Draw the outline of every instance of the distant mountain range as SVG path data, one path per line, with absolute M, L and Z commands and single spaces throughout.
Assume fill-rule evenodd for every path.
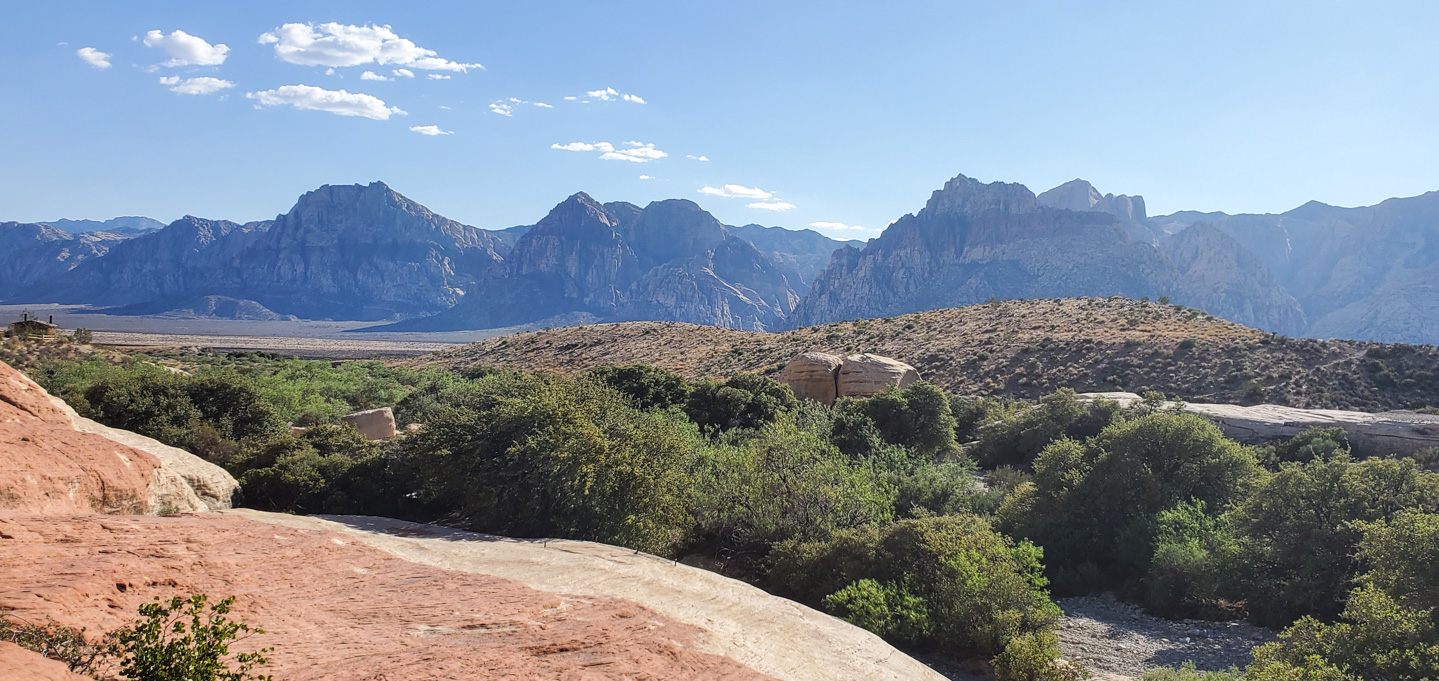
M 1311 202 L 1286 213 L 1257 215 L 1185 212 L 1150 218 L 1142 196 L 1102 194 L 1082 179 L 1036 194 L 1020 184 L 984 183 L 961 175 L 948 182 L 915 214 L 903 216 L 867 244 L 839 242 L 809 230 L 724 225 L 690 200 L 666 200 L 641 207 L 624 202 L 601 203 L 580 192 L 557 205 L 539 223 L 500 230 L 477 229 L 435 214 L 382 184 L 320 187 L 274 220 L 242 224 L 188 216 L 161 228 L 149 218 L 0 224 L 0 301 L 90 303 L 130 313 L 372 320 L 391 330 L 445 330 L 626 320 L 680 321 L 751 330 L 770 330 L 1011 298 L 1094 296 L 1161 297 L 1255 327 L 1287 334 L 1439 344 L 1439 191 L 1354 209 Z

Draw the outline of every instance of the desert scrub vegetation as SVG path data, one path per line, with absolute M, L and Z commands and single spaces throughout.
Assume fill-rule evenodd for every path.
M 270 676 L 252 672 L 268 664 L 271 648 L 259 648 L 246 652 L 232 652 L 231 647 L 253 636 L 264 634 L 264 630 L 229 618 L 233 596 L 211 603 L 205 594 L 194 594 L 141 604 L 134 622 L 98 637 L 87 637 L 84 629 L 68 628 L 48 619 L 41 623 L 33 623 L 0 613 L 0 641 L 9 641 L 51 659 L 64 663 L 71 672 L 103 681 L 272 681 Z
M 1058 660 L 1052 596 L 1111 592 L 1169 617 L 1246 618 L 1292 632 L 1259 658 L 1272 679 L 1315 658 L 1340 669 L 1401 669 L 1396 679 L 1415 679 L 1382 654 L 1436 644 L 1425 593 L 1434 557 L 1386 572 L 1378 563 L 1426 540 L 1424 519 L 1439 511 L 1439 477 L 1411 458 L 1354 459 L 1341 432 L 1318 430 L 1256 448 L 1235 443 L 1204 418 L 1169 408 L 1155 393 L 1127 407 L 1060 389 L 1035 399 L 954 395 L 923 382 L 866 399 L 841 399 L 832 406 L 797 401 L 786 386 L 754 372 L 698 381 L 653 365 L 609 365 L 571 375 L 475 366 L 457 372 L 357 363 L 302 362 L 251 354 L 192 362 L 187 376 L 148 363 L 57 363 L 42 375 L 46 383 L 92 417 L 186 446 L 231 470 L 241 482 L 247 504 L 270 510 L 383 515 L 519 537 L 562 537 L 611 543 L 701 564 L 842 617 L 909 649 L 992 660 L 1004 679 L 1068 679 L 1083 671 Z M 285 421 L 324 400 L 335 400 L 331 414 L 363 406 L 393 406 L 399 423 L 423 426 L 394 440 L 373 444 L 321 414 L 304 434 L 291 435 Z M 1045 328 L 1030 356 L 1062 341 L 1063 330 Z M 1403 627 L 1380 637 L 1374 617 Z

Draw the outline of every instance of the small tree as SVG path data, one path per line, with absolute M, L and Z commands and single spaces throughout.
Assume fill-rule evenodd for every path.
M 265 654 L 273 649 L 262 648 L 250 653 L 230 654 L 231 644 L 265 631 L 226 618 L 235 597 L 226 598 L 206 609 L 208 596 L 195 593 L 187 598 L 173 597 L 168 601 L 156 601 L 139 606 L 141 620 L 113 633 L 121 657 L 120 674 L 132 681 L 271 681 L 272 676 L 251 674 L 251 670 L 269 663 Z

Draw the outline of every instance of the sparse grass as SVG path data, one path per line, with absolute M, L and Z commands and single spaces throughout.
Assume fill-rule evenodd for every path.
M 941 309 L 856 323 L 847 321 L 777 333 L 748 332 L 669 322 L 634 322 L 562 328 L 487 340 L 408 362 L 456 369 L 479 365 L 576 373 L 598 365 L 645 362 L 692 377 L 721 377 L 740 371 L 774 374 L 796 353 L 810 349 L 835 353 L 871 352 L 913 363 L 924 378 L 954 393 L 981 395 L 1012 395 L 1033 398 L 1066 387 L 1082 392 L 1155 390 L 1194 402 L 1272 402 L 1301 407 L 1379 410 L 1439 405 L 1439 348 L 1279 337 L 1187 309 L 1121 299 L 1076 298 L 1056 300 L 1007 301 L 966 307 Z M 1128 321 L 1143 318 L 1138 327 Z

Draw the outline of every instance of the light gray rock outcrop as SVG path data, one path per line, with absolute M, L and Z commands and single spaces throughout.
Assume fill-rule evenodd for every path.
M 1290 438 L 1310 428 L 1342 428 L 1357 453 L 1371 456 L 1395 454 L 1408 455 L 1425 449 L 1439 447 L 1439 417 L 1409 412 L 1390 412 L 1374 413 L 1320 409 L 1301 409 L 1277 405 L 1242 406 L 1238 405 L 1183 403 L 1184 410 L 1206 416 L 1213 420 L 1227 436 L 1241 442 L 1253 444 Z M 1142 398 L 1137 394 L 1122 392 L 1086 393 L 1080 397 L 1113 399 L 1125 406 Z

